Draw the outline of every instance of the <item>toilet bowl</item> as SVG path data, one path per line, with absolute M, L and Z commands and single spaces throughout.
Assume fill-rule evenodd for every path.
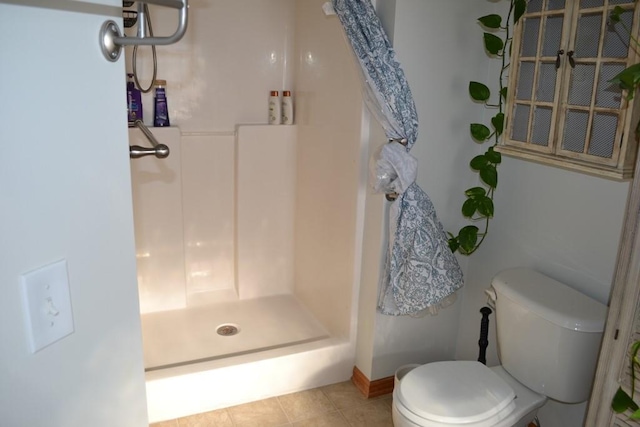
M 395 427 L 527 427 L 547 398 L 566 403 L 579 403 L 588 399 L 595 371 L 595 367 L 606 316 L 606 306 L 549 277 L 528 268 L 517 268 L 504 271 L 495 276 L 488 292 L 496 311 L 496 323 L 499 357 L 502 365 L 491 368 L 475 361 L 457 361 L 435 362 L 413 368 L 406 366 L 400 368 L 396 374 L 396 386 L 393 393 L 392 415 Z
M 467 427 L 526 427 L 534 418 L 538 410 L 546 401 L 546 397 L 530 390 L 511 377 L 501 366 L 489 368 L 478 362 L 466 361 L 450 361 L 446 362 L 436 362 L 420 366 L 404 374 L 394 389 L 392 409 L 394 427 L 449 427 L 461 425 Z

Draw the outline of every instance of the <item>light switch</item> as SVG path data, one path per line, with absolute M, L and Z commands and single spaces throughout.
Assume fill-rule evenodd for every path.
M 48 265 L 22 275 L 22 288 L 23 304 L 26 315 L 27 331 L 32 354 L 74 332 L 69 283 L 66 259 L 61 261 Z

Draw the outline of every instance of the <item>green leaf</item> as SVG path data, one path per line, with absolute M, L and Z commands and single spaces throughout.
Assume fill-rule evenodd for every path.
M 451 252 L 455 253 L 458 249 L 459 247 L 459 243 L 457 238 L 456 238 L 453 237 L 448 240 L 448 245 L 451 251 Z
M 517 23 L 524 13 L 525 13 L 527 4 L 527 0 L 514 0 L 514 7 L 513 24 Z
M 485 32 L 484 35 L 484 44 L 487 51 L 492 54 L 496 55 L 503 49 L 504 45 L 503 40 L 499 37 L 498 37 L 493 34 Z
M 501 25 L 502 21 L 502 17 L 499 15 L 495 14 L 491 14 L 482 17 L 478 19 L 482 25 L 483 25 L 488 28 L 495 29 L 499 29 Z
M 617 84 L 624 90 L 628 91 L 627 95 L 627 99 L 629 100 L 633 99 L 634 92 L 640 84 L 640 63 L 637 63 L 625 69 L 621 72 L 612 78 L 609 82 Z
M 620 387 L 612 400 L 612 410 L 617 413 L 622 413 L 629 409 L 636 412 L 639 408 L 638 406 L 625 391 Z M 461 234 L 462 236 L 462 229 Z
M 616 23 L 620 22 L 620 15 L 625 12 L 625 10 L 619 6 L 616 6 L 612 11 L 610 14 L 610 19 L 612 23 Z
M 488 151 L 485 153 L 485 157 L 487 158 L 489 162 L 496 164 L 502 163 L 501 162 L 501 153 L 495 151 L 493 147 L 489 147 Z
M 507 87 L 503 87 L 500 91 L 501 96 L 506 100 L 507 98 L 507 93 L 508 89 Z
M 478 202 L 473 198 L 468 198 L 464 203 L 461 210 L 463 215 L 464 216 L 469 218 L 473 216 L 478 208 Z
M 474 248 L 477 242 L 478 234 L 478 227 L 474 226 L 465 226 L 460 230 L 458 238 L 460 248 L 462 253 L 470 253 Z
M 489 99 L 490 95 L 490 91 L 488 87 L 482 83 L 471 81 L 469 84 L 469 91 L 470 95 L 474 100 L 479 101 L 485 101 Z
M 497 134 L 502 134 L 504 125 L 504 113 L 497 113 L 491 120 L 492 124 L 496 130 Z
M 492 199 L 488 197 L 484 197 L 480 199 L 479 199 L 477 203 L 477 211 L 482 215 L 489 218 L 493 217 L 494 211 L 494 205 Z
M 498 177 L 496 167 L 490 164 L 489 164 L 487 166 L 480 170 L 480 176 L 483 182 L 484 182 L 488 185 L 493 188 L 497 188 Z
M 486 195 L 486 191 L 484 188 L 480 187 L 474 187 L 465 191 L 465 195 L 468 197 L 474 198 L 478 198 L 482 197 Z
M 472 123 L 470 127 L 471 134 L 474 139 L 480 141 L 484 141 L 489 137 L 490 133 L 490 129 L 486 126 L 484 124 Z
M 640 419 L 640 409 L 635 411 L 628 417 L 631 419 Z
M 470 166 L 473 170 L 480 171 L 482 170 L 489 165 L 489 162 L 487 158 L 483 155 L 479 155 L 475 157 L 470 161 Z
M 630 351 L 632 359 L 636 358 L 637 355 L 640 350 L 640 341 L 635 341 L 631 347 Z

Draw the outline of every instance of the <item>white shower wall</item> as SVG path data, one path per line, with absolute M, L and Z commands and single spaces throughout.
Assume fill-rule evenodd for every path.
M 170 147 L 171 155 L 165 159 L 146 157 L 133 161 L 131 166 L 135 215 L 135 228 L 141 312 L 145 313 L 183 308 L 187 306 L 230 300 L 256 298 L 293 292 L 293 262 L 296 126 L 251 125 L 238 127 L 237 137 L 228 137 L 216 142 L 192 141 L 185 143 L 177 127 L 152 129 L 158 141 Z M 138 129 L 130 129 L 130 143 L 144 146 L 149 144 Z
M 159 229 L 145 233 L 155 239 L 154 246 L 140 251 L 139 265 L 150 264 L 149 251 L 165 247 L 167 251 L 156 258 L 167 260 L 147 269 L 140 281 L 163 289 L 164 296 L 140 287 L 143 313 L 240 298 L 244 299 L 281 294 L 294 294 L 334 336 L 349 337 L 351 330 L 355 265 L 356 206 L 360 180 L 362 103 L 356 69 L 336 16 L 324 16 L 321 0 L 267 0 L 191 0 L 187 35 L 176 45 L 158 47 L 158 78 L 166 79 L 171 124 L 179 128 L 178 147 L 164 165 L 174 171 L 147 186 L 166 190 L 169 200 L 156 199 L 142 210 L 150 224 L 158 223 L 158 212 L 174 216 Z M 285 90 L 294 93 L 295 126 L 266 126 L 269 90 Z M 154 35 L 169 35 L 175 27 L 175 12 L 152 6 Z M 151 77 L 151 49 L 140 48 L 137 62 L 143 87 Z M 151 95 L 143 95 L 145 123 L 151 125 L 153 112 Z M 133 161 L 134 170 L 147 161 L 153 163 L 155 158 Z M 183 272 L 175 265 L 181 254 L 184 260 Z M 131 69 L 131 49 L 127 47 L 127 69 Z M 180 283 L 172 277 L 183 273 L 186 283 Z M 164 245 L 156 240 L 164 236 L 171 241 Z
M 292 90 L 294 0 L 194 1 L 190 2 L 188 32 L 179 44 L 157 47 L 158 79 L 166 79 L 171 123 L 180 129 L 153 129 L 160 139 L 167 138 L 175 146 L 170 157 L 162 162 L 147 158 L 132 162 L 135 190 L 137 169 L 150 168 L 140 180 L 145 189 L 138 194 L 136 231 L 150 247 L 137 249 L 142 312 L 153 312 L 228 299 L 257 297 L 292 292 L 292 257 L 295 150 L 295 127 L 242 127 L 243 124 L 263 124 L 267 122 L 267 100 L 270 90 Z M 170 35 L 175 25 L 175 11 L 151 6 L 154 34 Z M 143 47 L 138 50 L 137 68 L 142 86 L 147 86 L 151 79 L 151 48 Z M 153 120 L 152 93 L 143 95 L 144 122 L 150 126 Z M 132 70 L 132 48 L 127 48 L 127 70 Z M 132 130 L 132 143 L 146 144 L 145 140 L 134 141 L 140 131 Z M 262 212 L 261 220 L 256 220 L 256 212 Z M 261 274 L 257 274 L 253 266 L 260 266 Z
M 204 133 L 210 141 L 217 141 L 216 136 L 233 132 L 237 124 L 267 123 L 267 103 L 270 90 L 293 90 L 294 56 L 294 30 L 295 0 L 190 0 L 188 32 L 178 44 L 157 47 L 158 79 L 166 79 L 171 122 L 178 125 L 185 136 L 191 137 Z M 170 35 L 175 29 L 177 12 L 167 8 L 150 6 L 154 35 Z M 138 68 L 143 86 L 148 86 L 152 71 L 151 48 L 142 46 L 138 51 Z M 153 102 L 151 93 L 143 96 L 144 120 L 148 125 L 153 123 Z M 127 48 L 127 69 L 130 73 L 132 48 Z

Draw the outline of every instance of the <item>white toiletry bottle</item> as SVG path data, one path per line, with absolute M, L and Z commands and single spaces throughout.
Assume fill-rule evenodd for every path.
M 283 91 L 282 106 L 282 124 L 288 125 L 292 125 L 294 121 L 293 100 L 291 96 L 291 91 Z
M 269 99 L 269 124 L 277 125 L 281 124 L 281 103 L 279 97 L 279 91 L 271 91 Z

